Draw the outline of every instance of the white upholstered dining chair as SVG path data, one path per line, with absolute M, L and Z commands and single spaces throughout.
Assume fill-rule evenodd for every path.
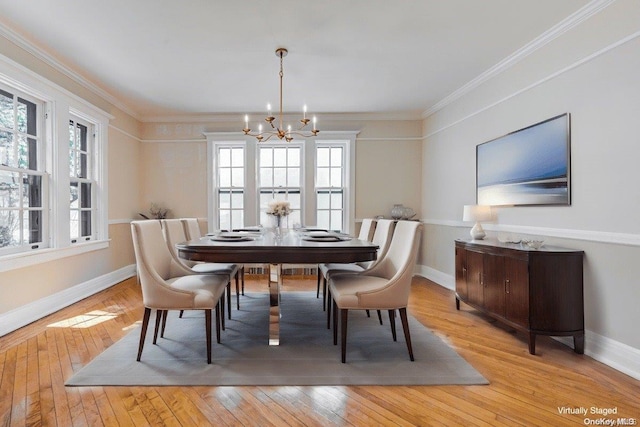
M 152 310 L 156 310 L 156 318 L 153 344 L 157 344 L 158 330 L 162 318 L 166 319 L 166 311 L 171 310 L 204 310 L 207 352 L 207 363 L 211 363 L 211 336 L 212 310 L 215 310 L 216 336 L 220 343 L 220 301 L 224 293 L 226 282 L 224 276 L 196 274 L 175 261 L 166 244 L 163 236 L 160 220 L 147 220 L 145 221 L 132 221 L 131 227 L 137 270 L 140 282 L 145 310 L 143 317 L 137 360 L 140 361 L 144 345 L 148 325 Z
M 176 244 L 189 240 L 186 235 L 184 226 L 181 219 L 167 219 L 162 221 L 163 234 L 168 248 L 174 260 L 195 273 L 202 274 L 213 274 L 225 277 L 227 281 L 227 306 L 228 318 L 231 319 L 231 293 L 230 286 L 232 278 L 235 278 L 236 291 L 237 295 L 237 307 L 239 310 L 239 267 L 237 264 L 225 263 L 206 263 L 190 261 L 179 257 Z
M 181 221 L 182 221 L 187 240 L 196 240 L 202 238 L 202 232 L 200 226 L 199 220 L 196 218 L 182 218 Z M 245 281 L 245 265 L 238 265 L 238 270 L 236 273 L 236 279 L 240 276 L 241 288 L 241 294 L 244 295 Z M 239 305 L 238 286 L 236 286 L 237 302 L 237 308 L 239 311 Z
M 327 282 L 330 276 L 337 274 L 352 273 L 361 273 L 372 268 L 384 258 L 389 248 L 392 238 L 396 221 L 387 219 L 378 219 L 375 228 L 373 235 L 372 242 L 378 246 L 376 259 L 372 261 L 345 264 L 339 263 L 320 264 L 324 279 L 323 291 L 326 295 Z M 330 328 L 330 319 L 332 314 L 329 305 L 327 305 L 327 328 Z M 383 324 L 380 310 L 376 310 L 380 324 Z M 369 310 L 366 310 L 368 317 L 369 315 Z
M 422 225 L 415 221 L 398 221 L 388 250 L 384 257 L 370 269 L 361 273 L 351 274 L 334 274 L 329 277 L 329 287 L 328 296 L 332 303 L 334 344 L 337 344 L 338 309 L 340 313 L 341 339 L 341 359 L 344 364 L 346 360 L 346 347 L 348 314 L 349 310 L 388 310 L 393 339 L 396 340 L 395 321 L 395 310 L 399 311 L 410 360 L 414 360 L 406 309 L 420 241 Z
M 354 272 L 358 272 L 362 271 L 369 266 L 370 261 L 365 261 L 363 262 L 349 264 L 327 263 L 319 264 L 317 272 L 317 298 L 319 298 L 321 283 L 323 283 L 323 308 L 326 307 L 326 289 L 329 270 L 341 268 L 351 270 L 352 268 Z M 369 241 L 370 237 L 376 226 L 376 220 L 371 218 L 366 218 L 362 220 L 361 228 L 358 235 L 358 239 L 366 241 Z

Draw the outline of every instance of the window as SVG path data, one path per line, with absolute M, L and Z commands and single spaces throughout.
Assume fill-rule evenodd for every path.
M 71 242 L 86 241 L 92 238 L 93 222 L 95 207 L 93 196 L 96 185 L 93 172 L 93 151 L 94 131 L 92 125 L 84 122 L 80 119 L 73 116 L 69 123 L 69 160 L 70 182 L 70 234 Z
M 39 130 L 39 117 L 43 103 L 18 92 L 14 89 L 0 86 L 0 255 L 38 248 L 42 245 L 44 239 L 43 218 L 46 207 L 43 192 L 44 188 L 43 163 L 40 158 L 42 140 Z
M 318 143 L 316 149 L 315 192 L 316 196 L 317 222 L 318 227 L 333 230 L 341 230 L 345 229 L 345 202 L 344 198 L 345 192 L 345 148 L 343 143 L 335 142 L 337 143 Z
M 245 189 L 245 146 L 233 145 L 228 146 L 222 145 L 217 147 L 217 173 L 216 182 L 218 183 L 216 193 L 217 197 L 218 225 L 218 229 L 230 230 L 244 227 L 244 209 L 245 205 L 244 201 Z
M 260 214 L 260 223 L 264 225 L 271 225 L 271 220 L 266 213 L 267 205 L 274 200 L 281 201 L 289 201 L 292 212 L 287 218 L 289 228 L 296 224 L 301 224 L 302 196 L 302 145 L 294 143 L 289 143 L 285 145 L 259 145 L 258 166 L 259 173 L 258 180 L 258 187 Z
M 274 200 L 288 200 L 293 211 L 288 218 L 287 226 L 304 225 L 316 225 L 321 227 L 349 232 L 354 229 L 354 219 L 355 196 L 353 192 L 356 132 L 323 132 L 332 135 L 330 139 L 309 138 L 290 142 L 259 143 L 251 137 L 242 137 L 234 141 L 229 138 L 229 133 L 205 133 L 208 142 L 210 195 L 209 224 L 217 224 L 218 229 L 238 228 L 260 224 L 269 227 L 275 224 L 266 214 L 267 205 Z M 230 176 L 233 184 L 233 176 L 243 176 L 242 185 L 226 187 L 223 183 Z M 245 163 L 233 162 L 233 151 L 223 154 L 223 150 L 231 150 L 231 146 L 244 154 L 236 156 Z M 234 191 L 238 197 L 233 197 Z
M 0 56 L 0 271 L 16 269 L 108 247 L 107 184 L 106 174 L 108 122 L 111 116 L 53 83 L 33 73 L 25 73 L 23 69 Z

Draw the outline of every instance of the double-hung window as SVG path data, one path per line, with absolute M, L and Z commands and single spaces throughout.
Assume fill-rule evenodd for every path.
M 345 160 L 346 156 L 344 143 L 338 142 L 319 142 L 316 147 L 315 192 L 316 198 L 317 224 L 320 228 L 324 228 L 332 230 L 341 230 L 345 229 L 345 219 L 346 169 Z
M 46 200 L 43 194 L 45 181 L 43 154 L 40 119 L 43 102 L 28 96 L 15 89 L 1 85 L 0 90 L 0 255 L 40 248 L 46 239 L 44 225 L 44 213 L 47 209 Z
M 258 145 L 258 168 L 259 172 L 258 181 L 258 188 L 260 215 L 260 223 L 264 225 L 270 225 L 271 221 L 266 213 L 269 203 L 273 201 L 289 201 L 292 212 L 288 217 L 288 226 L 292 228 L 294 224 L 301 224 L 303 185 L 302 167 L 303 155 L 303 146 L 299 143 L 293 142 L 285 145 L 279 144 Z
M 94 197 L 96 185 L 93 162 L 94 144 L 94 129 L 93 125 L 79 118 L 72 116 L 69 122 L 69 161 L 70 183 L 70 237 L 72 243 L 91 240 L 94 228 L 93 223 L 95 216 L 95 204 Z
M 245 190 L 245 146 L 236 144 L 234 145 L 224 144 L 216 146 L 216 189 L 217 223 L 219 229 L 230 230 L 244 227 L 244 214 L 245 204 L 244 200 Z
M 260 224 L 266 227 L 273 227 L 276 222 L 265 213 L 271 201 L 288 201 L 292 210 L 284 225 L 291 228 L 297 225 L 318 227 L 349 232 L 354 230 L 355 193 L 353 187 L 355 180 L 355 132 L 324 132 L 331 137 L 321 138 L 315 137 L 284 142 L 259 143 L 255 139 L 222 133 L 205 133 L 208 142 L 210 187 L 209 188 L 210 206 L 208 219 L 213 229 L 232 229 Z
M 107 160 L 108 126 L 110 115 L 38 75 L 29 73 L 7 61 L 0 54 L 0 272 L 29 266 L 108 247 Z

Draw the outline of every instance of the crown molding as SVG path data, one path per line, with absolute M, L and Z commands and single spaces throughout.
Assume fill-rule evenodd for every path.
M 251 116 L 261 116 L 265 113 L 254 113 L 214 113 L 186 114 L 146 116 L 139 118 L 144 123 L 200 123 L 239 122 L 241 127 L 244 115 L 248 114 Z M 399 112 L 383 112 L 361 113 L 317 113 L 316 115 L 320 121 L 369 121 L 404 120 L 408 121 L 417 120 L 422 120 L 422 114 L 417 111 L 401 111 Z M 299 118 L 299 114 L 291 113 L 284 113 L 282 119 L 295 119 Z
M 9 41 L 59 72 L 93 93 L 134 118 L 140 120 L 139 114 L 132 109 L 117 98 L 106 91 L 67 66 L 54 57 L 35 45 L 31 42 L 1 22 L 0 23 L 0 35 Z
M 593 0 L 586 5 L 536 38 L 481 74 L 447 96 L 422 113 L 422 119 L 426 118 L 459 99 L 490 79 L 502 73 L 515 65 L 531 54 L 535 52 L 554 40 L 614 3 L 617 0 Z
M 553 72 L 536 81 L 482 107 L 470 113 L 424 135 L 421 139 L 425 140 L 435 135 L 459 124 L 475 116 L 515 97 L 547 82 L 559 76 L 583 65 L 623 45 L 640 37 L 640 31 L 635 32 L 593 53 L 586 56 L 563 68 Z

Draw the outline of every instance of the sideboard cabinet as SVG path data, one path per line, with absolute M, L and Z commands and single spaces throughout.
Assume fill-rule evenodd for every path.
M 455 240 L 456 309 L 460 309 L 461 301 L 505 324 L 528 334 L 529 352 L 535 354 L 535 335 L 573 336 L 575 352 L 582 354 L 584 350 L 583 258 L 584 252 L 569 249 L 543 246 L 539 249 L 532 249 L 520 244 L 504 243 L 493 240 Z

